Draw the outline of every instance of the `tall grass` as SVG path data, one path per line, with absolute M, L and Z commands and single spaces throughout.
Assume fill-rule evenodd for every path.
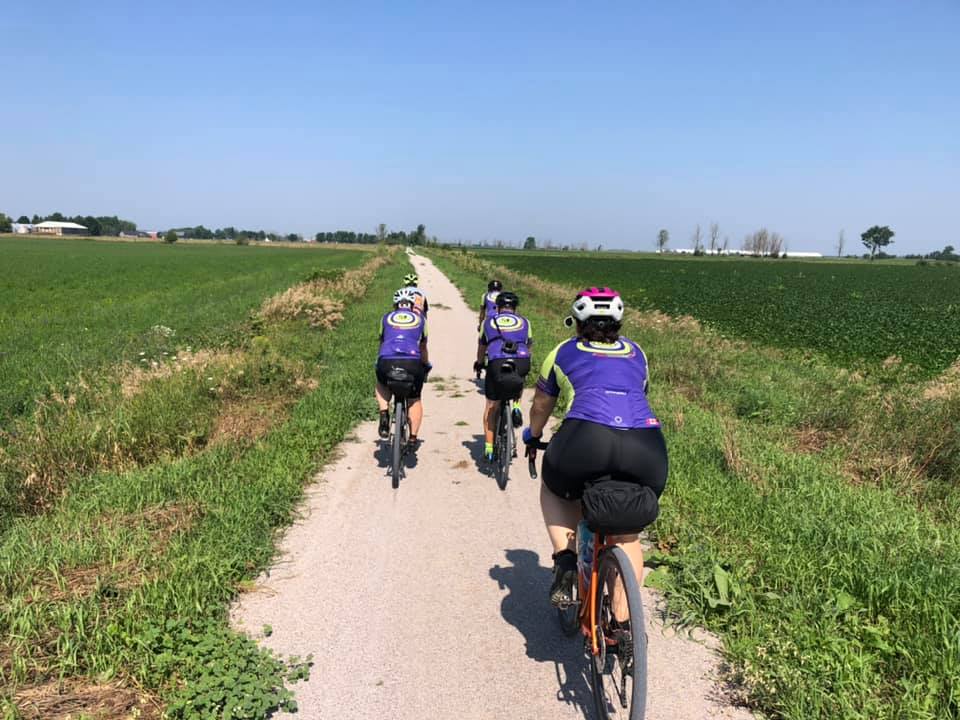
M 720 633 L 748 703 L 778 718 L 805 718 L 948 718 L 960 716 L 960 524 L 943 510 L 958 496 L 953 488 L 931 509 L 916 501 L 921 495 L 888 482 L 854 483 L 849 471 L 850 455 L 869 449 L 829 442 L 811 449 L 798 446 L 795 431 L 817 414 L 834 431 L 861 425 L 860 412 L 897 377 L 858 379 L 807 357 L 722 340 L 681 319 L 633 317 L 625 332 L 646 348 L 652 368 L 651 404 L 664 422 L 671 460 L 670 478 L 651 537 L 662 551 L 648 558 L 657 568 L 652 581 L 666 591 L 670 609 L 680 621 L 705 625 Z M 488 277 L 496 275 L 521 294 L 521 312 L 531 318 L 537 331 L 536 361 L 568 333 L 559 325 L 571 299 L 563 288 L 481 263 L 467 255 L 433 252 L 432 256 L 470 298 L 479 295 Z M 893 439 L 897 418 L 913 417 L 915 426 L 898 428 L 936 457 L 953 441 L 948 424 L 956 421 L 954 400 L 939 399 L 926 407 L 931 419 L 924 422 L 914 394 L 895 395 L 904 407 L 885 406 L 890 417 L 873 440 Z M 926 493 L 936 480 L 925 475 Z

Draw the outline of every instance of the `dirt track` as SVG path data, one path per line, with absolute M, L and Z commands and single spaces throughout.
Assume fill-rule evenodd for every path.
M 309 487 L 301 521 L 286 533 L 279 562 L 259 582 L 260 591 L 243 596 L 234 610 L 235 624 L 259 638 L 263 625 L 270 625 L 274 633 L 261 641 L 283 654 L 314 655 L 311 681 L 295 685 L 301 718 L 338 720 L 427 718 L 498 719 L 584 718 L 593 716 L 580 641 L 562 637 L 546 598 L 551 554 L 539 512 L 538 487 L 520 461 L 504 491 L 481 463 L 480 420 L 483 401 L 470 372 L 476 349 L 476 315 L 449 280 L 422 256 L 413 258 L 430 301 L 430 348 L 436 381 L 425 386 L 423 443 L 397 491 L 391 490 L 386 449 L 380 450 L 374 422 L 364 423 L 342 447 L 342 455 Z M 645 590 L 650 648 L 648 719 L 752 718 L 748 712 L 725 703 L 714 679 L 717 657 L 706 645 L 678 636 L 654 619 L 655 596 Z

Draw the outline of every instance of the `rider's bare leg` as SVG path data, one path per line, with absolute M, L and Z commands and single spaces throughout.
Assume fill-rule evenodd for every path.
M 391 394 L 388 388 L 378 382 L 376 385 L 375 393 L 378 407 L 381 412 L 389 410 L 389 401 Z
M 643 550 L 637 534 L 627 535 L 609 536 L 608 540 L 620 546 L 628 556 L 638 582 L 642 584 L 643 556 Z M 613 593 L 612 608 L 615 619 L 622 622 L 629 619 L 629 611 L 626 597 L 621 583 L 617 582 Z
M 485 443 L 492 444 L 494 440 L 495 426 L 497 414 L 499 410 L 499 401 L 496 401 L 487 399 L 485 405 L 483 421 Z
M 540 494 L 540 501 L 543 518 L 555 553 L 568 549 L 575 552 L 575 529 L 582 517 L 580 500 L 565 500 L 557 496 L 548 489 L 545 484 L 541 483 Z
M 411 434 L 418 437 L 423 415 L 423 407 L 419 398 L 416 399 L 411 399 L 408 403 L 408 410 L 411 427 Z

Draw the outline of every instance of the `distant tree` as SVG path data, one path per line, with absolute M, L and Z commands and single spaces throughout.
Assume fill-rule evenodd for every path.
M 10 217 L 3 213 L 0 213 L 0 232 L 12 232 L 12 221 Z
M 724 254 L 728 251 L 729 245 L 729 236 L 724 236 L 721 250 Z
M 873 226 L 860 235 L 863 243 L 870 251 L 870 260 L 873 260 L 878 250 L 887 246 L 893 242 L 892 239 L 895 234 L 888 226 Z
M 837 245 L 836 243 L 837 251 L 837 256 L 840 257 L 842 256 L 845 243 L 845 233 L 844 229 L 841 229 L 838 234 Z
M 29 218 L 25 215 L 21 215 L 17 220 L 16 222 L 19 224 L 28 224 L 31 222 Z
M 177 233 L 172 229 L 167 231 L 167 232 L 164 236 L 164 241 L 169 244 L 177 243 L 178 238 Z
M 46 220 L 52 221 L 59 222 L 65 221 L 67 219 L 59 212 L 55 212 L 48 216 L 47 216 Z
M 700 254 L 702 251 L 702 240 L 703 236 L 701 228 L 699 224 L 697 224 L 694 232 L 692 238 L 694 245 L 694 254 Z
M 669 233 L 667 229 L 662 229 L 658 232 L 657 241 L 657 250 L 662 253 L 666 248 L 669 241 Z
M 300 237 L 298 234 L 294 233 L 290 233 L 285 237 L 286 241 L 291 242 L 298 242 L 300 241 Z
M 718 223 L 712 222 L 710 226 L 710 253 L 715 254 L 718 248 L 718 243 L 720 232 Z
M 245 246 L 249 245 L 249 238 L 244 234 L 238 234 L 234 236 L 234 240 L 235 244 L 241 246 Z
M 35 225 L 40 223 L 44 221 L 43 220 L 39 215 L 35 214 L 34 213 L 31 220 L 31 224 Z
M 524 240 L 523 250 L 535 250 L 537 246 L 536 241 L 534 236 L 529 236 Z
M 777 232 L 770 233 L 768 254 L 775 258 L 780 256 L 784 241 L 782 237 Z
M 381 223 L 377 225 L 376 232 L 376 236 L 377 242 L 382 244 L 386 242 L 387 234 L 387 227 L 385 223 Z
M 425 225 L 419 224 L 414 232 L 410 235 L 409 240 L 410 244 L 419 245 L 425 244 L 426 234 Z

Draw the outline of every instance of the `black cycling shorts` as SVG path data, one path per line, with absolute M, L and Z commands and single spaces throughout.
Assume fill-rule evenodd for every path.
M 376 367 L 376 375 L 378 383 L 385 387 L 388 387 L 388 379 L 387 374 L 392 367 L 399 367 L 404 369 L 414 377 L 414 387 L 408 399 L 418 399 L 421 397 L 425 376 L 423 363 L 419 359 L 401 358 L 397 359 L 387 358 L 379 358 Z
M 666 484 L 668 469 L 667 447 L 660 428 L 619 429 L 579 419 L 568 419 L 563 422 L 560 429 L 551 439 L 543 458 L 542 469 L 543 482 L 552 493 L 563 499 L 578 500 L 582 498 L 584 487 L 601 477 L 608 476 L 616 480 L 649 486 L 659 498 Z
M 523 358 L 502 358 L 488 361 L 485 377 L 484 390 L 487 399 L 496 401 L 511 400 L 519 399 L 523 391 L 524 379 L 530 370 L 531 364 L 530 358 Z M 503 368 L 505 364 L 509 364 L 507 368 Z M 509 369 L 509 365 L 513 365 L 513 369 Z

